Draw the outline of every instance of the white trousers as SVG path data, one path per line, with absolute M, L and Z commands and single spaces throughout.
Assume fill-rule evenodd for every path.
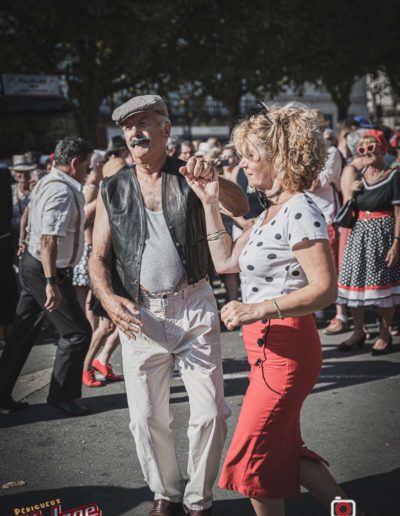
M 226 419 L 231 413 L 224 400 L 219 321 L 216 302 L 210 285 L 206 279 L 165 298 L 151 298 L 143 295 L 140 307 L 143 334 L 135 340 L 130 340 L 120 331 L 122 347 L 123 365 L 130 416 L 130 428 L 134 436 L 139 459 L 145 479 L 155 494 L 155 499 L 165 499 L 175 502 L 183 502 L 193 510 L 207 509 L 212 503 L 212 487 L 218 473 L 220 460 L 227 431 Z M 171 376 L 177 365 L 188 394 L 190 414 L 188 431 L 189 451 L 187 471 L 189 479 L 186 485 L 177 460 L 174 437 L 171 427 L 173 419 L 169 404 Z

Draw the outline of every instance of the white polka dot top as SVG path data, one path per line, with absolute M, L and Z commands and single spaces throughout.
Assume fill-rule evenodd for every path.
M 322 213 L 312 199 L 305 192 L 294 196 L 286 202 L 276 216 L 265 225 L 261 225 L 266 215 L 265 211 L 260 215 L 254 225 L 249 239 L 239 258 L 242 282 L 243 303 L 259 302 L 284 295 L 307 285 L 307 278 L 292 250 L 295 244 L 305 240 L 328 239 L 326 223 Z

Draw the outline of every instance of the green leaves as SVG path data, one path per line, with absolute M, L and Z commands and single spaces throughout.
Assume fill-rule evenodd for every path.
M 165 95 L 171 92 L 180 92 L 183 104 L 200 113 L 203 99 L 209 94 L 223 102 L 233 118 L 239 114 L 241 96 L 247 92 L 259 97 L 265 94 L 277 94 L 288 84 L 301 86 L 305 81 L 324 85 L 330 92 L 343 115 L 347 109 L 351 87 L 355 78 L 385 68 L 394 85 L 399 89 L 399 12 L 397 0 L 382 0 L 378 5 L 371 0 L 278 0 L 171 0 L 162 4 L 157 0 L 84 0 L 15 0 L 2 3 L 0 10 L 0 65 L 3 72 L 54 73 L 62 75 L 67 82 L 70 96 L 79 106 L 81 132 L 85 137 L 93 138 L 99 106 L 104 99 L 122 91 L 128 94 L 155 91 Z

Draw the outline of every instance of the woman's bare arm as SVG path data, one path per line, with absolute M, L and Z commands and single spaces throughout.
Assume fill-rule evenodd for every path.
M 352 197 L 353 193 L 351 189 L 351 186 L 357 178 L 356 170 L 353 165 L 346 165 L 342 172 L 340 185 L 344 203 L 348 201 Z
M 299 316 L 306 315 L 324 308 L 334 302 L 337 296 L 337 276 L 333 260 L 332 253 L 328 240 L 315 240 L 301 243 L 294 247 L 294 254 L 302 268 L 307 278 L 308 285 L 285 296 L 279 298 L 279 308 L 284 315 L 291 316 Z
M 239 257 L 249 238 L 251 231 L 251 227 L 244 231 L 240 237 L 234 242 L 229 234 L 226 233 L 222 220 L 218 201 L 217 200 L 204 205 L 206 223 L 209 247 L 214 266 L 218 273 L 226 273 L 239 272 Z
M 394 236 L 393 243 L 388 252 L 385 259 L 388 268 L 394 267 L 398 263 L 400 251 L 400 242 L 398 238 L 400 237 L 400 206 L 395 206 L 394 209 L 395 221 Z
M 300 243 L 294 249 L 294 254 L 305 273 L 308 281 L 308 285 L 281 297 L 276 298 L 276 302 L 282 315 L 286 317 L 294 317 L 303 316 L 325 307 L 334 302 L 337 296 L 337 277 L 328 240 L 315 240 Z M 222 309 L 221 316 L 228 329 L 232 329 L 241 324 L 246 324 L 263 319 L 279 318 L 279 314 L 271 299 L 262 302 L 246 304 L 235 301 L 230 302 Z

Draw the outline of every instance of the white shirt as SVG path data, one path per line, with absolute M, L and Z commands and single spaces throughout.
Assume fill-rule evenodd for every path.
M 32 192 L 29 216 L 29 239 L 28 252 L 37 259 L 41 260 L 40 254 L 41 240 L 41 235 L 57 235 L 57 253 L 56 268 L 64 268 L 75 265 L 79 262 L 83 253 L 84 241 L 84 198 L 81 185 L 75 179 L 54 167 L 50 172 L 39 181 Z M 78 219 L 77 202 L 80 210 L 79 245 L 75 261 L 71 263 L 73 252 Z
M 306 194 L 301 193 L 294 196 L 286 202 L 276 216 L 265 225 L 261 225 L 266 216 L 266 211 L 261 214 L 254 225 L 249 239 L 239 258 L 239 263 L 242 274 L 242 291 L 245 303 L 259 302 L 284 295 L 303 287 L 308 284 L 306 276 L 295 256 L 292 249 L 295 244 L 305 240 L 328 239 L 326 223 L 323 215 L 312 199 Z
M 340 182 L 342 167 L 342 162 L 339 151 L 332 145 L 328 150 L 328 157 L 324 169 L 319 173 L 320 188 L 314 192 L 308 192 L 323 213 L 327 223 L 331 225 L 339 207 L 339 202 L 337 193 L 340 189 Z

